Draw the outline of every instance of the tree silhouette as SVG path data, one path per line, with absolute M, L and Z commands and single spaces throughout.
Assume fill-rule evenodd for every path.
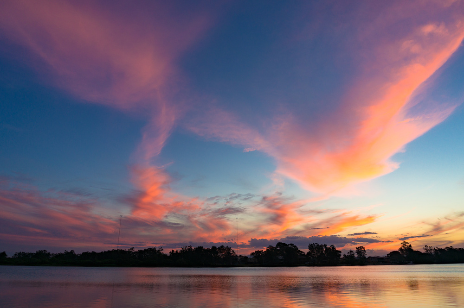
M 307 258 L 310 265 L 320 265 L 322 262 L 324 258 L 324 245 L 323 245 L 316 243 L 312 243 L 308 245 L 308 247 Z
M 35 252 L 16 252 L 12 257 L 8 257 L 5 251 L 0 253 L 0 264 L 11 265 L 46 265 L 69 266 L 235 266 L 240 265 L 281 266 L 312 265 L 321 266 L 342 264 L 351 265 L 358 264 L 362 265 L 370 262 L 366 255 L 366 250 L 364 246 L 356 247 L 355 251 L 350 250 L 340 258 L 341 253 L 334 245 L 328 246 L 324 244 L 312 243 L 308 245 L 308 252 L 306 256 L 296 245 L 279 242 L 274 246 L 270 245 L 264 250 L 257 250 L 251 253 L 251 258 L 237 256 L 235 252 L 231 247 L 225 246 L 206 248 L 202 246 L 195 247 L 185 246 L 178 250 L 172 250 L 168 255 L 163 253 L 163 249 L 154 247 L 139 250 L 131 249 L 116 249 L 98 252 L 92 251 L 79 254 L 73 250 L 56 253 L 51 253 L 45 250 L 39 250 Z M 390 252 L 382 263 L 399 264 L 413 263 L 417 264 L 436 263 L 464 263 L 464 248 L 455 248 L 451 246 L 443 248 L 424 246 L 425 253 L 413 249 L 409 243 L 404 241 L 398 250 Z
M 356 247 L 356 254 L 358 261 L 358 263 L 362 265 L 366 263 L 367 259 L 365 247 L 363 246 L 360 246 Z
M 401 247 L 397 250 L 407 259 L 412 252 L 413 252 L 412 245 L 405 241 L 404 240 L 401 244 Z
M 343 263 L 347 264 L 348 265 L 352 265 L 356 264 L 356 258 L 355 254 L 353 250 L 349 250 L 346 255 L 345 253 L 343 256 Z
M 304 254 L 295 244 L 287 244 L 282 242 L 278 242 L 275 247 L 271 245 L 266 248 L 266 250 L 258 250 L 250 254 L 260 265 L 271 266 L 295 266 L 300 264 L 300 259 L 304 258 Z
M 336 265 L 339 263 L 341 255 L 341 251 L 337 250 L 334 245 L 328 246 L 324 244 L 313 243 L 308 245 L 308 249 L 307 258 L 309 265 Z

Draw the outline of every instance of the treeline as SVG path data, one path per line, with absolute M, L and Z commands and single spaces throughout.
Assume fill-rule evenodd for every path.
M 232 248 L 227 246 L 214 246 L 210 248 L 186 246 L 178 250 L 171 250 L 168 254 L 164 253 L 162 248 L 149 248 L 140 250 L 130 249 L 117 249 L 98 252 L 85 252 L 78 254 L 72 250 L 59 253 L 51 253 L 45 250 L 39 250 L 34 253 L 28 252 L 18 252 L 9 258 L 5 252 L 0 253 L 0 265 L 44 265 L 67 266 L 120 266 L 135 267 L 139 266 L 150 267 L 164 266 L 169 267 L 216 267 L 239 266 L 326 266 L 349 265 L 384 264 L 401 264 L 464 263 L 464 249 L 451 247 L 439 248 L 425 245 L 424 252 L 414 250 L 408 242 L 403 242 L 398 250 L 390 252 L 386 257 L 367 257 L 365 247 L 361 246 L 344 254 L 333 245 L 313 243 L 308 245 L 308 252 L 306 253 L 298 249 L 297 245 L 278 242 L 275 247 L 271 245 L 263 250 L 257 250 L 251 253 L 250 257 L 244 256 L 238 256 Z
M 18 252 L 8 258 L 5 252 L 0 253 L 0 264 L 17 265 L 45 265 L 68 266 L 126 266 L 130 267 L 143 266 L 154 267 L 158 266 L 177 267 L 204 267 L 227 266 L 301 266 L 305 265 L 316 266 L 330 266 L 342 264 L 349 265 L 359 265 L 366 264 L 366 252 L 363 246 L 357 247 L 355 252 L 351 251 L 342 256 L 341 251 L 337 250 L 335 246 L 315 243 L 308 245 L 308 253 L 303 253 L 296 245 L 279 242 L 274 246 L 270 245 L 264 250 L 257 250 L 251 253 L 250 257 L 244 256 L 238 256 L 232 248 L 227 246 L 214 246 L 210 248 L 186 246 L 178 250 L 171 250 L 168 254 L 164 253 L 162 248 L 149 248 L 140 250 L 130 249 L 117 249 L 99 252 L 84 252 L 80 254 L 75 253 L 74 250 L 57 253 L 52 253 L 45 250 L 41 250 L 34 252 Z
M 98 266 L 147 267 L 170 266 L 174 267 L 193 266 L 234 266 L 238 265 L 238 258 L 233 249 L 227 246 L 222 246 L 209 248 L 186 246 L 179 250 L 173 250 L 167 254 L 164 253 L 162 248 L 150 248 L 139 250 L 133 248 L 127 249 L 117 249 L 98 252 L 84 252 L 78 255 L 74 250 L 57 253 L 51 253 L 45 250 L 39 250 L 34 253 L 26 252 L 17 252 L 12 257 L 8 257 L 5 252 L 0 253 L 0 264 L 7 265 L 42 265 L 65 266 Z
M 335 245 L 330 245 L 314 243 L 308 245 L 308 252 L 306 253 L 298 249 L 297 245 L 278 242 L 275 247 L 271 245 L 264 250 L 258 250 L 250 254 L 252 258 L 251 263 L 254 263 L 260 266 L 300 266 L 304 265 L 315 266 L 333 266 L 342 264 L 345 265 L 360 265 L 365 264 L 367 259 L 365 247 L 361 246 L 357 247 L 355 253 L 351 250 L 342 256 L 342 252 L 336 249 Z
M 299 266 L 304 265 L 317 266 L 356 265 L 402 264 L 434 264 L 457 263 L 464 263 L 464 248 L 456 248 L 452 247 L 440 248 L 425 245 L 424 252 L 414 250 L 409 242 L 403 241 L 399 249 L 391 252 L 385 257 L 367 257 L 365 246 L 358 246 L 354 251 L 350 250 L 344 254 L 334 246 L 314 243 L 308 245 L 308 252 L 304 253 L 293 244 L 287 244 L 279 242 L 276 246 L 270 246 L 264 250 L 258 250 L 250 254 L 253 260 L 250 260 L 260 266 Z
M 455 248 L 451 246 L 445 248 L 441 248 L 424 245 L 424 252 L 419 251 L 412 248 L 411 244 L 405 241 L 403 241 L 400 248 L 397 251 L 393 251 L 388 254 L 387 257 L 392 264 L 404 264 L 408 263 L 421 264 L 431 264 L 435 263 L 439 264 L 452 263 L 464 263 L 464 248 Z

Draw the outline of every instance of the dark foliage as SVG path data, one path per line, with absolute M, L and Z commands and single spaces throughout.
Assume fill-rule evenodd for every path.
M 102 251 L 103 252 L 84 252 L 80 254 L 76 254 L 74 250 L 57 253 L 51 253 L 45 250 L 39 250 L 34 253 L 22 252 L 15 253 L 11 258 L 7 258 L 6 253 L 0 253 L 0 264 L 17 265 L 45 265 L 68 266 L 145 266 L 149 267 L 164 266 L 232 266 L 237 265 L 238 258 L 233 250 L 229 246 L 224 246 L 208 248 L 187 246 L 178 251 L 171 251 L 169 256 L 164 253 L 162 248 L 149 248 L 141 250 L 135 250 L 132 248 L 126 250 L 122 249 Z
M 178 266 L 232 266 L 237 265 L 238 259 L 237 255 L 230 247 L 221 245 L 220 247 L 213 246 L 210 248 L 205 248 L 201 246 L 196 247 L 188 246 L 182 248 L 181 250 L 177 251 L 172 250 L 169 255 L 169 260 Z
M 98 252 L 85 252 L 78 254 L 73 250 L 56 253 L 51 253 L 45 250 L 39 250 L 34 253 L 28 252 L 17 252 L 12 257 L 8 257 L 5 251 L 0 253 L 0 264 L 7 265 L 44 265 L 67 266 L 136 266 L 152 267 L 163 266 L 188 267 L 245 266 L 300 266 L 304 265 L 319 266 L 350 265 L 379 264 L 404 264 L 451 263 L 464 263 L 464 248 L 455 248 L 451 246 L 444 248 L 425 246 L 423 252 L 414 250 L 408 242 L 403 242 L 398 250 L 390 252 L 386 257 L 366 257 L 366 249 L 362 246 L 356 247 L 355 251 L 351 250 L 341 258 L 341 251 L 337 250 L 335 246 L 315 243 L 309 244 L 307 253 L 302 252 L 296 245 L 279 242 L 275 247 L 271 245 L 264 250 L 257 250 L 251 253 L 251 257 L 237 256 L 233 249 L 227 246 L 214 246 L 210 248 L 186 246 L 178 250 L 172 250 L 168 255 L 164 253 L 162 248 L 150 248 L 139 250 L 132 248 L 126 250 L 122 249 L 117 249 Z
M 349 250 L 348 253 L 343 255 L 342 259 L 342 263 L 348 265 L 356 265 L 358 263 L 356 258 L 355 253 L 353 250 Z
M 307 261 L 309 265 L 338 265 L 340 261 L 341 251 L 337 250 L 335 246 L 332 245 L 328 246 L 325 244 L 321 244 L 313 243 L 308 245 Z
M 409 263 L 420 264 L 427 264 L 434 263 L 438 264 L 453 263 L 464 263 L 464 248 L 455 248 L 451 246 L 450 247 L 442 248 L 434 247 L 425 245 L 424 250 L 425 252 L 418 251 L 413 249 L 411 245 L 407 242 L 403 241 L 398 251 L 393 251 L 388 254 L 389 259 L 392 264 L 405 264 Z
M 356 247 L 356 255 L 358 263 L 358 264 L 363 265 L 367 263 L 367 254 L 364 246 L 358 246 L 360 247 Z
M 305 252 L 300 251 L 297 246 L 293 244 L 289 244 L 278 242 L 275 247 L 271 245 L 264 250 L 258 250 L 250 254 L 256 260 L 259 265 L 264 266 L 294 266 L 301 265 L 304 260 Z

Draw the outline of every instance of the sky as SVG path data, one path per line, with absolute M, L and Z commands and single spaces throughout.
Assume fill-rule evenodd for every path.
M 334 245 L 344 251 L 363 245 L 370 255 L 383 255 L 398 248 L 404 239 L 420 250 L 424 245 L 464 247 L 464 17 L 464 1 L 136 1 L 53 1 L 8 0 L 0 2 L 0 251 L 71 250 L 79 251 L 161 246 L 167 251 L 189 245 L 198 246 L 229 245 L 242 255 L 284 241 L 304 249 L 311 243 Z

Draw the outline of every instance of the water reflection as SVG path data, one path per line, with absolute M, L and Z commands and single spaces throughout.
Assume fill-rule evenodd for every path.
M 396 266 L 309 268 L 202 268 L 189 269 L 171 268 L 69 268 L 47 267 L 16 267 L 0 266 L 0 302 L 3 307 L 35 307 L 39 306 L 56 307 L 352 307 L 464 307 L 464 265 L 425 265 L 423 266 Z
M 408 281 L 408 285 L 410 290 L 418 290 L 419 288 L 419 281 L 416 279 L 412 279 Z

